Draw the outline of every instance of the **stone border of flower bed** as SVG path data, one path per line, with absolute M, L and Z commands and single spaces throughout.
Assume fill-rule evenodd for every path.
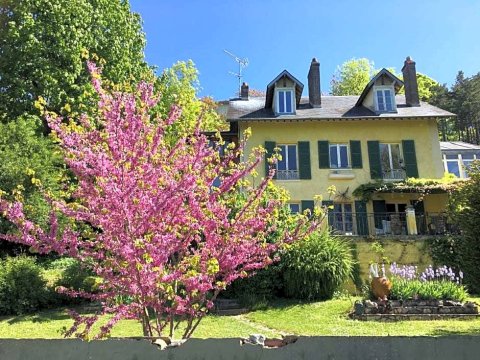
M 446 300 L 379 300 L 377 301 L 365 300 L 355 302 L 354 309 L 350 314 L 350 318 L 365 321 L 372 320 L 385 321 L 420 320 L 437 320 L 457 318 L 467 319 L 468 318 L 476 318 L 480 317 L 477 304 L 473 302 L 468 302 L 462 303 Z

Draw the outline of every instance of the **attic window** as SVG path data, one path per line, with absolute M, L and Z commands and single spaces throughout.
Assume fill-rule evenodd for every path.
M 293 94 L 293 90 L 277 90 L 276 105 L 276 112 L 279 114 L 293 114 L 294 112 L 294 104 L 293 100 L 294 98 Z
M 396 107 L 393 88 L 389 87 L 382 88 L 376 87 L 375 90 L 376 108 L 378 112 L 396 112 Z

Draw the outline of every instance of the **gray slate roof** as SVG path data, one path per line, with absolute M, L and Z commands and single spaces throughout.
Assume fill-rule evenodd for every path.
M 478 145 L 457 141 L 455 142 L 440 142 L 440 147 L 442 151 L 453 151 L 472 150 L 480 150 L 480 145 Z
M 418 107 L 407 107 L 405 103 L 405 95 L 396 95 L 397 113 L 389 113 L 377 114 L 364 106 L 355 106 L 359 96 L 322 96 L 322 107 L 318 108 L 314 108 L 310 107 L 308 97 L 302 97 L 295 115 L 286 115 L 276 116 L 272 109 L 265 109 L 265 97 L 251 97 L 247 100 L 235 99 L 221 103 L 228 106 L 226 113 L 226 117 L 228 121 L 249 120 L 305 120 L 352 119 L 373 118 L 371 119 L 392 118 L 447 117 L 451 117 L 456 115 L 424 102 Z

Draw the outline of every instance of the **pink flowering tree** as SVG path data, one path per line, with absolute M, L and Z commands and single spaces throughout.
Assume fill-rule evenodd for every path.
M 75 335 L 84 338 L 91 338 L 92 327 L 98 321 L 101 326 L 96 338 L 106 337 L 120 319 L 139 319 L 145 336 L 173 336 L 181 322 L 182 338 L 189 338 L 220 292 L 234 280 L 246 276 L 272 262 L 273 255 L 283 246 L 304 236 L 318 226 L 319 220 L 314 216 L 309 220 L 300 216 L 296 225 L 278 229 L 275 216 L 285 204 L 281 199 L 267 196 L 274 171 L 254 185 L 249 180 L 263 156 L 263 149 L 258 149 L 242 163 L 244 139 L 236 146 L 229 146 L 220 154 L 221 141 L 213 142 L 198 131 L 172 145 L 164 139 L 165 132 L 178 118 L 181 110 L 174 107 L 166 119 L 151 118 L 149 114 L 158 100 L 149 84 L 141 83 L 134 93 L 107 92 L 102 88 L 100 75 L 94 64 L 88 63 L 99 98 L 97 118 L 82 117 L 75 123 L 49 114 L 48 123 L 63 152 L 66 163 L 76 179 L 76 187 L 69 202 L 48 198 L 52 208 L 49 229 L 44 229 L 25 218 L 22 202 L 0 199 L 0 209 L 6 218 L 18 227 L 18 234 L 1 235 L 4 239 L 28 245 L 40 253 L 53 252 L 75 258 L 91 267 L 102 280 L 97 294 L 87 294 L 67 289 L 59 289 L 73 296 L 81 296 L 102 302 L 102 311 L 94 315 L 81 316 L 73 312 L 74 324 L 67 332 L 67 336 Z M 270 243 L 267 238 L 272 232 L 281 233 L 276 242 Z

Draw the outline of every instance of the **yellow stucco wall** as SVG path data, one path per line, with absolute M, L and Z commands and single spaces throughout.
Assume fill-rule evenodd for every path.
M 338 191 L 343 192 L 348 189 L 349 196 L 360 185 L 371 181 L 367 144 L 368 140 L 376 140 L 387 143 L 399 143 L 403 140 L 414 140 L 420 178 L 441 178 L 443 174 L 436 119 L 419 119 L 415 120 L 401 119 L 387 120 L 381 119 L 363 120 L 321 121 L 317 120 L 293 121 L 289 122 L 277 121 L 255 121 L 247 122 L 239 121 L 240 132 L 250 127 L 253 133 L 247 144 L 247 153 L 255 146 L 264 145 L 266 141 L 274 141 L 278 144 L 295 144 L 299 141 L 310 141 L 311 170 L 312 180 L 300 180 L 276 181 L 276 183 L 286 188 L 290 193 L 292 201 L 310 200 L 316 195 L 322 195 L 323 199 L 328 199 L 327 188 L 331 185 L 335 185 Z M 331 169 L 319 169 L 318 140 L 327 140 L 331 143 L 347 143 L 351 140 L 361 140 L 363 168 L 349 170 L 355 177 L 352 179 L 329 179 Z M 258 173 L 264 177 L 264 163 L 258 166 Z M 367 211 L 372 211 L 371 203 Z M 394 195 L 398 196 L 410 196 L 408 195 Z

